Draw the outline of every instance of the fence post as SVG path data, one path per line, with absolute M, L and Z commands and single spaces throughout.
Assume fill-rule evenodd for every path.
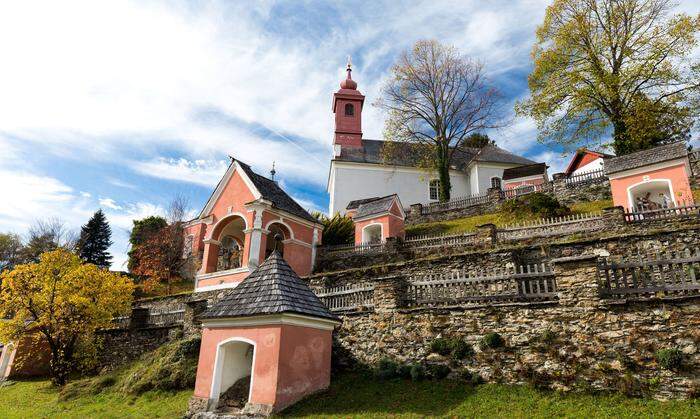
M 598 284 L 597 255 L 580 255 L 582 256 L 565 257 L 554 259 L 551 262 L 554 272 L 559 298 L 559 303 L 566 306 L 589 307 L 593 307 L 597 306 L 599 301 Z
M 377 278 L 374 287 L 374 298 L 375 312 L 390 312 L 394 310 L 405 306 L 406 295 L 408 283 L 404 277 L 400 275 L 387 277 Z
M 149 313 L 149 308 L 136 307 L 138 308 L 132 308 L 129 324 L 129 329 L 137 329 L 146 327 L 148 321 Z
M 183 331 L 185 336 L 200 334 L 199 331 L 201 323 L 197 317 L 207 309 L 207 299 L 202 300 L 186 301 L 183 323 Z
M 490 187 L 487 192 L 488 202 L 491 203 L 498 203 L 502 201 L 503 199 L 503 193 L 501 189 L 502 188 L 498 188 Z
M 494 247 L 497 243 L 497 229 L 495 224 L 490 223 L 478 226 L 477 227 L 477 240 L 478 244 L 487 247 Z
M 615 206 L 602 209 L 602 215 L 606 229 L 609 228 L 617 228 L 625 225 L 625 212 L 624 207 L 620 206 Z

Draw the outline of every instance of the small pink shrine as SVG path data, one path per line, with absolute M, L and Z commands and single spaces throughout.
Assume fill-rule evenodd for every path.
M 307 285 L 295 273 L 278 251 L 274 251 L 265 262 L 256 269 L 237 287 L 202 314 L 202 339 L 194 395 L 190 403 L 189 414 L 207 411 L 232 414 L 267 415 L 279 411 L 308 395 L 327 388 L 330 382 L 332 336 L 333 328 L 341 322 L 329 311 Z
M 604 160 L 605 172 L 610 181 L 614 205 L 624 207 L 627 211 L 640 212 L 693 204 L 693 197 L 689 181 L 689 176 L 691 172 L 687 148 L 683 142 L 670 144 L 617 157 L 609 157 Z
M 364 199 L 350 202 L 346 210 L 346 214 L 352 217 L 355 224 L 355 245 L 385 242 L 387 238 L 399 238 L 403 239 L 405 236 L 405 219 L 406 215 L 403 208 L 398 195 L 394 194 L 385 197 Z
M 231 164 L 199 215 L 185 225 L 185 253 L 196 257 L 202 264 L 195 278 L 195 292 L 235 287 L 272 252 L 274 245 L 272 238 L 278 233 L 283 239 L 278 251 L 298 275 L 307 276 L 313 269 L 316 246 L 321 243 L 322 225 L 279 187 L 275 181 L 257 174 L 245 163 L 232 158 Z

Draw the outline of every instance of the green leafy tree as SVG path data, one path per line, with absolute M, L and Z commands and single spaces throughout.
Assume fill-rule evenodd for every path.
M 612 131 L 612 147 L 618 156 L 651 146 L 669 135 L 682 140 L 686 135 L 673 132 L 673 125 L 680 125 L 682 131 L 698 117 L 698 94 L 700 90 L 700 64 L 691 62 L 690 54 L 698 44 L 697 34 L 700 30 L 700 15 L 670 14 L 675 4 L 669 0 L 556 0 L 547 9 L 544 22 L 536 31 L 537 42 L 533 49 L 534 68 L 528 79 L 531 97 L 515 106 L 518 114 L 532 117 L 537 122 L 541 141 L 570 145 L 601 138 Z
M 82 226 L 80 237 L 77 244 L 79 255 L 84 262 L 90 263 L 102 268 L 109 269 L 112 257 L 108 252 L 108 248 L 112 245 L 111 236 L 111 229 L 102 210 L 96 211 L 88 223 Z
M 8 233 L 0 234 L 0 272 L 6 269 L 12 269 L 15 265 L 21 261 L 21 257 L 23 246 L 21 239 L 17 234 Z
M 388 141 L 383 150 L 385 161 L 391 162 L 397 154 L 404 160 L 409 158 L 426 170 L 437 172 L 440 182 L 439 196 L 441 201 L 449 200 L 451 185 L 449 171 L 456 157 L 467 147 L 472 135 L 505 125 L 500 106 L 501 96 L 495 88 L 489 84 L 483 70 L 483 65 L 459 53 L 458 49 L 431 40 L 417 42 L 412 49 L 403 53 L 393 67 L 391 76 L 382 89 L 380 99 L 374 104 L 388 113 L 385 128 L 385 136 Z M 396 142 L 412 143 L 410 147 L 396 146 Z
M 353 244 L 355 236 L 355 228 L 354 223 L 351 217 L 336 213 L 333 217 L 329 217 L 319 212 L 314 212 L 312 215 L 320 222 L 323 224 L 324 228 L 322 238 L 323 245 L 330 245 Z
M 495 141 L 492 140 L 487 134 L 479 133 L 475 133 L 468 136 L 464 146 L 468 147 L 477 148 L 482 148 L 491 145 L 495 145 Z
M 11 341 L 38 336 L 45 340 L 51 351 L 51 369 L 52 381 L 57 385 L 65 384 L 71 373 L 83 363 L 94 362 L 96 356 L 95 333 L 97 329 L 110 326 L 112 317 L 129 312 L 133 293 L 133 284 L 129 278 L 97 267 L 91 264 L 84 264 L 78 256 L 61 248 L 41 255 L 39 262 L 18 265 L 11 271 L 4 272 L 0 277 L 0 318 L 8 319 L 0 322 L 0 341 Z

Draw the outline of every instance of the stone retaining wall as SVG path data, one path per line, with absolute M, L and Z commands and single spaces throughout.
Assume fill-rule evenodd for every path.
M 605 301 L 598 297 L 596 255 L 553 259 L 558 289 L 558 301 L 483 306 L 469 309 L 457 307 L 406 309 L 402 304 L 401 288 L 390 283 L 401 279 L 400 275 L 377 280 L 375 284 L 375 307 L 373 311 L 343 315 L 343 323 L 335 333 L 335 365 L 348 365 L 356 362 L 372 365 L 385 356 L 403 364 L 419 363 L 449 365 L 455 377 L 466 371 L 479 374 L 488 381 L 510 383 L 532 382 L 537 385 L 563 390 L 582 389 L 618 390 L 630 395 L 651 394 L 659 398 L 689 397 L 699 390 L 698 371 L 700 364 L 700 299 L 636 301 Z M 463 360 L 456 360 L 430 352 L 430 343 L 437 338 L 461 338 L 474 346 L 476 354 Z M 657 364 L 654 354 L 658 349 L 679 348 L 684 354 L 684 369 L 680 371 L 665 370 Z M 505 347 L 496 349 L 480 348 L 479 343 L 483 336 L 492 332 L 500 334 L 505 340 Z

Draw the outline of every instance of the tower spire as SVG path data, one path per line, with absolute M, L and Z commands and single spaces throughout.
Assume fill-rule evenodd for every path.
M 276 170 L 275 169 L 275 161 L 273 161 L 272 166 L 272 168 L 270 172 L 272 182 L 273 181 L 275 181 Z

